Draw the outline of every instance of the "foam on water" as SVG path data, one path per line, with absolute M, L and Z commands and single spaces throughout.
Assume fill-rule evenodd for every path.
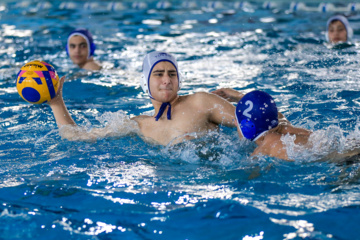
M 120 111 L 113 113 L 107 112 L 100 116 L 95 118 L 101 123 L 99 128 L 92 127 L 90 122 L 86 120 L 86 124 L 84 127 L 80 126 L 76 126 L 66 125 L 62 126 L 59 130 L 60 136 L 61 136 L 71 141 L 77 141 L 81 140 L 90 141 L 94 141 L 97 139 L 102 138 L 100 139 L 111 137 L 120 137 L 125 136 L 131 134 L 139 134 L 139 128 L 136 122 L 130 119 L 130 118 L 124 111 L 120 110 Z
M 296 137 L 288 134 L 282 137 L 281 139 L 283 143 L 286 147 L 288 155 L 291 159 L 295 159 L 297 161 L 307 161 L 326 160 L 324 159 L 330 160 L 335 157 L 336 153 L 345 153 L 353 150 L 354 146 L 359 146 L 358 140 L 351 138 L 347 138 L 341 128 L 337 126 L 332 125 L 327 128 L 323 130 L 317 130 L 312 133 L 309 139 L 309 146 L 300 146 L 294 143 Z

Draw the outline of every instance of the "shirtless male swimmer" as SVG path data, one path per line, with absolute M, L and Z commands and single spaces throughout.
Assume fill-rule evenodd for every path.
M 178 70 L 178 66 L 177 62 L 173 56 L 165 52 L 160 52 L 154 51 L 146 55 L 143 62 L 143 74 L 141 82 L 141 86 L 144 91 L 148 93 L 155 111 L 154 116 L 141 115 L 133 118 L 131 122 L 135 121 L 142 136 L 152 140 L 161 145 L 174 144 L 182 141 L 185 139 L 194 139 L 194 132 L 200 135 L 205 134 L 209 131 L 218 129 L 219 124 L 231 127 L 236 127 L 235 120 L 235 107 L 231 103 L 220 97 L 214 94 L 202 92 L 183 96 L 179 96 L 178 92 L 181 87 L 181 79 Z M 65 77 L 62 77 L 56 97 L 52 99 L 49 103 L 61 133 L 62 137 L 69 139 L 79 139 L 79 134 L 74 127 L 68 127 L 77 125 L 70 115 L 63 100 L 62 93 Z M 87 132 L 81 134 L 81 140 L 89 140 L 109 136 L 114 136 L 118 133 L 108 132 L 112 129 L 104 128 L 94 128 Z

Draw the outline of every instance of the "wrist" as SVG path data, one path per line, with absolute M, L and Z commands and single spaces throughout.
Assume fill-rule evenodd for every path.
M 56 108 L 60 106 L 64 105 L 64 102 L 62 98 L 60 99 L 53 99 L 47 104 L 52 108 Z

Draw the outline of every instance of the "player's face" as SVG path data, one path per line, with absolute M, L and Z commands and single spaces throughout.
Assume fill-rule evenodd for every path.
M 89 52 L 87 41 L 81 36 L 73 35 L 69 40 L 69 44 L 68 49 L 69 55 L 74 64 L 81 65 L 85 64 L 87 62 L 88 58 L 88 50 Z
M 344 25 L 341 21 L 336 20 L 329 25 L 328 33 L 329 39 L 331 43 L 346 42 L 347 40 L 347 33 L 346 29 Z
M 173 100 L 177 96 L 178 86 L 178 76 L 177 71 L 174 65 L 167 61 L 163 61 L 156 64 L 153 69 L 150 76 L 150 84 L 149 82 L 151 94 L 155 100 L 162 102 L 169 102 Z

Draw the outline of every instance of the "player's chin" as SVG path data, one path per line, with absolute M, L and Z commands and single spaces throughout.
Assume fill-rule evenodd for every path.
M 172 91 L 164 91 L 166 92 L 162 92 L 160 99 L 163 101 L 161 102 L 170 102 L 174 99 L 176 98 L 177 94 Z
M 72 60 L 74 64 L 82 64 L 86 62 L 87 61 L 83 58 L 79 57 L 73 57 Z

